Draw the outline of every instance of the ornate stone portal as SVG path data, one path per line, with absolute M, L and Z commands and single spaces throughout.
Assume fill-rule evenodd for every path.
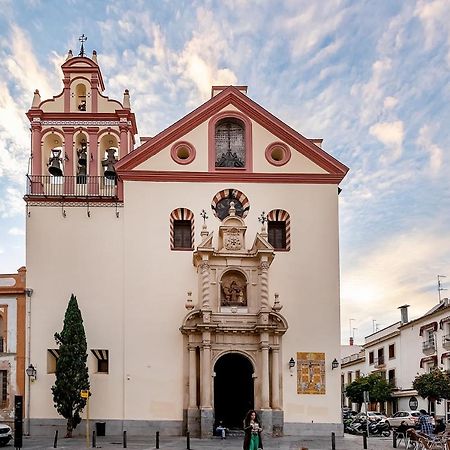
M 180 329 L 185 336 L 188 366 L 187 383 L 189 387 L 186 409 L 186 425 L 192 436 L 208 437 L 212 435 L 214 423 L 214 365 L 224 354 L 239 353 L 250 360 L 254 370 L 254 408 L 260 411 L 266 431 L 283 429 L 283 410 L 281 400 L 281 366 L 280 353 L 282 338 L 288 327 L 286 320 L 279 312 L 282 306 L 277 295 L 273 307 L 269 307 L 269 270 L 275 255 L 272 247 L 267 240 L 267 234 L 264 227 L 256 236 L 250 249 L 246 249 L 245 240 L 246 226 L 243 219 L 236 215 L 232 204 L 229 213 L 220 226 L 217 239 L 204 227 L 201 234 L 202 241 L 195 251 L 193 260 L 198 272 L 198 298 L 196 303 L 189 297 L 186 303 L 187 314 Z

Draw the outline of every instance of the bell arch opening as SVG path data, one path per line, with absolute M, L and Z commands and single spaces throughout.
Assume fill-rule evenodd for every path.
M 215 364 L 214 369 L 215 373 L 214 384 L 214 400 L 215 428 L 222 422 L 225 427 L 232 429 L 242 429 L 244 417 L 249 410 L 254 408 L 254 390 L 253 367 L 251 361 L 243 355 L 238 353 L 227 353 L 219 358 Z

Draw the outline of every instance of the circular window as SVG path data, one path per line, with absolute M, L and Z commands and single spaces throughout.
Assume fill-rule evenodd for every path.
M 286 164 L 290 160 L 291 156 L 291 152 L 289 148 L 285 143 L 279 142 L 274 142 L 267 147 L 265 152 L 265 156 L 268 162 L 273 165 L 277 166 L 281 166 Z
M 196 154 L 194 146 L 188 142 L 184 141 L 179 141 L 174 144 L 171 149 L 171 156 L 174 161 L 179 164 L 187 164 L 191 163 L 194 159 Z

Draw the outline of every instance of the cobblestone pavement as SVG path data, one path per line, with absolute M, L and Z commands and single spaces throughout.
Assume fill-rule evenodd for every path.
M 305 438 L 285 436 L 280 438 L 265 438 L 264 443 L 265 450 L 331 450 L 331 439 L 309 437 Z M 224 440 L 214 438 L 212 439 L 190 439 L 190 450 L 206 449 L 215 450 L 242 450 L 242 438 L 228 438 Z M 32 437 L 23 438 L 23 448 L 33 450 L 44 450 L 53 448 L 53 437 Z M 358 450 L 363 449 L 363 439 L 359 436 L 345 435 L 345 438 L 336 438 L 336 450 Z M 127 448 L 131 450 L 155 450 L 155 438 L 134 437 L 128 436 Z M 123 448 L 122 436 L 107 436 L 97 438 L 97 447 L 106 450 L 117 450 Z M 186 450 L 187 446 L 186 438 L 175 438 L 161 437 L 159 446 L 160 450 L 169 449 Z M 392 438 L 373 437 L 368 439 L 368 450 L 386 450 L 392 448 Z M 86 449 L 86 440 L 78 437 L 70 439 L 59 439 L 57 448 L 64 449 Z M 8 447 L 14 447 L 12 441 Z M 91 441 L 88 448 L 93 448 Z M 404 448 L 403 444 L 398 448 Z

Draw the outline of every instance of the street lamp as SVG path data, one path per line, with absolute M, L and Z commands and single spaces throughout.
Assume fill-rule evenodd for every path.
M 27 408 L 26 413 L 27 411 L 27 435 L 30 436 L 31 434 L 30 429 L 31 431 L 30 424 L 30 416 L 31 394 L 31 381 L 35 381 L 36 380 L 37 372 L 36 368 L 30 363 L 26 370 L 26 373 L 28 377 Z
M 291 372 L 291 377 L 293 374 L 293 370 L 295 366 L 295 360 L 291 357 L 288 364 L 290 372 Z
M 35 381 L 37 377 L 37 371 L 35 367 L 31 364 L 30 364 L 26 370 L 26 373 L 30 380 L 31 381 Z
M 339 363 L 336 358 L 332 361 L 332 370 L 337 369 L 339 367 Z

